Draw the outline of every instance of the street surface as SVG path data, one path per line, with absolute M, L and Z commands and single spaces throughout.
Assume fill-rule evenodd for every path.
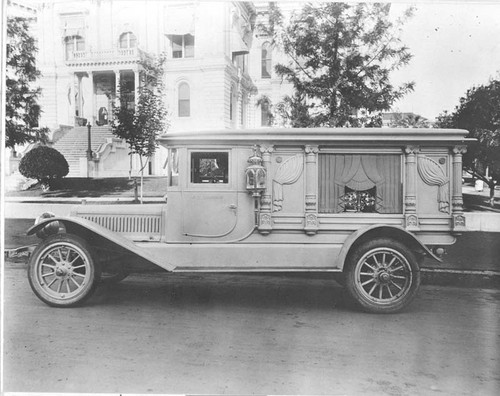
M 191 274 L 156 273 L 131 276 L 116 286 L 101 286 L 84 307 L 69 309 L 50 308 L 37 299 L 28 286 L 25 263 L 7 262 L 4 274 L 4 392 L 76 392 L 264 394 L 471 395 L 500 395 L 500 290 L 424 286 L 416 300 L 405 313 L 391 315 L 372 315 L 356 311 L 344 300 L 342 289 L 326 276 Z

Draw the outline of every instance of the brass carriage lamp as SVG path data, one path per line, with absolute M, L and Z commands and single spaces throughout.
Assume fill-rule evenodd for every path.
M 265 190 L 266 186 L 266 177 L 267 173 L 266 170 L 262 164 L 263 160 L 257 153 L 257 145 L 252 148 L 254 152 L 252 156 L 248 158 L 247 162 L 250 164 L 245 170 L 246 180 L 246 187 L 247 191 L 251 192 L 253 197 L 255 198 L 259 197 L 261 193 Z

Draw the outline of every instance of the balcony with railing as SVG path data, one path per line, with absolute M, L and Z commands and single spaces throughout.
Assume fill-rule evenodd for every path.
M 137 48 L 112 48 L 110 49 L 96 51 L 90 50 L 70 51 L 66 52 L 66 64 L 70 66 L 82 63 L 83 62 L 99 62 L 124 61 L 136 61 L 139 57 L 139 53 Z

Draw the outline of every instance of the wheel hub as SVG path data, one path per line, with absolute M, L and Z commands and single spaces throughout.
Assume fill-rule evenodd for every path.
M 68 263 L 60 263 L 55 270 L 55 272 L 56 276 L 66 278 L 72 273 L 70 264 Z
M 391 278 L 391 276 L 387 271 L 383 270 L 378 274 L 378 278 L 381 283 L 386 284 L 390 282 Z
M 64 267 L 60 267 L 56 269 L 56 275 L 60 277 L 65 277 L 63 276 L 67 275 L 67 271 Z

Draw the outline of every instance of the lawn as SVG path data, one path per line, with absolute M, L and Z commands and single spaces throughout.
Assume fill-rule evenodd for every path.
M 118 178 L 63 178 L 53 185 L 50 191 L 43 192 L 39 184 L 33 186 L 27 190 L 23 191 L 5 191 L 5 197 L 19 197 L 32 198 L 36 197 L 47 198 L 63 198 L 73 197 L 77 198 L 109 196 L 116 197 L 134 197 L 135 181 L 126 177 Z M 166 193 L 167 177 L 144 177 L 143 197 L 161 197 Z M 140 179 L 137 178 L 137 187 L 140 192 Z

